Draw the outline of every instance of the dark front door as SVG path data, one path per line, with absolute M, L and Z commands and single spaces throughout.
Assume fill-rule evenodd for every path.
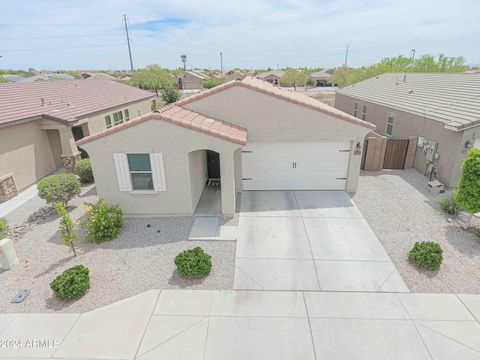
M 211 179 L 220 179 L 220 162 L 219 153 L 212 151 L 207 150 L 207 166 L 208 178 Z

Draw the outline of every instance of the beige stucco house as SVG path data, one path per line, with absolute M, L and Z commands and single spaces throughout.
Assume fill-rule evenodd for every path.
M 208 78 L 207 76 L 202 74 L 191 71 L 183 71 L 177 78 L 177 85 L 179 89 L 184 90 L 192 90 L 203 89 L 203 81 Z
M 413 166 L 429 178 L 436 178 L 446 185 L 452 187 L 457 185 L 461 170 L 461 166 L 468 150 L 473 146 L 480 147 L 480 74 L 387 73 L 336 91 L 335 107 L 356 117 L 377 125 L 376 132 L 391 139 L 408 139 L 412 137 L 418 137 Z
M 0 202 L 6 200 L 43 177 L 54 172 L 64 165 L 67 171 L 72 171 L 81 154 L 75 143 L 76 140 L 131 120 L 152 110 L 152 102 L 155 97 L 152 93 L 118 83 L 101 79 L 44 81 L 25 83 L 0 84 Z
M 280 85 L 280 79 L 284 76 L 285 72 L 284 70 L 270 70 L 272 71 L 268 71 L 260 73 L 255 76 L 256 78 L 270 83 L 276 85 Z
M 338 190 L 356 191 L 359 174 L 363 139 L 375 126 L 304 95 L 287 91 L 251 77 L 235 80 L 190 97 L 129 122 L 81 139 L 77 145 L 87 151 L 90 157 L 99 195 L 112 202 L 119 204 L 127 215 L 192 215 L 208 182 L 220 183 L 221 213 L 227 217 L 235 212 L 236 194 L 243 190 Z

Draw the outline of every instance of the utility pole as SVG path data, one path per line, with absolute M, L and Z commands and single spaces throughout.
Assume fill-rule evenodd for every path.
M 127 20 L 125 13 L 123 16 L 124 18 L 124 22 L 126 34 L 127 43 L 128 47 L 129 57 L 130 62 L 130 66 L 132 73 L 134 70 L 133 63 L 131 50 L 130 41 L 128 29 Z
M 185 72 L 186 68 L 187 56 L 185 55 L 181 55 L 181 60 L 183 64 L 183 68 Z
M 411 57 L 412 63 L 412 65 L 415 58 L 415 51 L 417 50 L 413 49 L 411 50 L 412 54 Z
M 221 71 L 221 78 L 223 78 L 223 54 L 224 53 L 220 52 L 220 63 L 221 67 L 220 65 Z
M 347 68 L 348 60 L 349 45 L 347 43 L 346 47 L 345 60 L 344 67 Z

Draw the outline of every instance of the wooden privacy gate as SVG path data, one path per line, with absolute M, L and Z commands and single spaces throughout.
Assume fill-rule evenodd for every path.
M 405 161 L 407 154 L 408 149 L 410 140 L 408 139 L 404 139 L 398 140 L 388 139 L 386 145 L 384 161 L 383 166 L 384 169 L 404 169 L 405 165 Z

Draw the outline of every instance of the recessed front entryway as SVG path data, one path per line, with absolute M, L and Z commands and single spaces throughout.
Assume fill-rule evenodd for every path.
M 236 256 L 235 289 L 297 290 L 360 291 L 393 291 L 404 292 L 408 289 L 387 254 L 349 195 L 343 191 L 243 191 L 242 196 Z

